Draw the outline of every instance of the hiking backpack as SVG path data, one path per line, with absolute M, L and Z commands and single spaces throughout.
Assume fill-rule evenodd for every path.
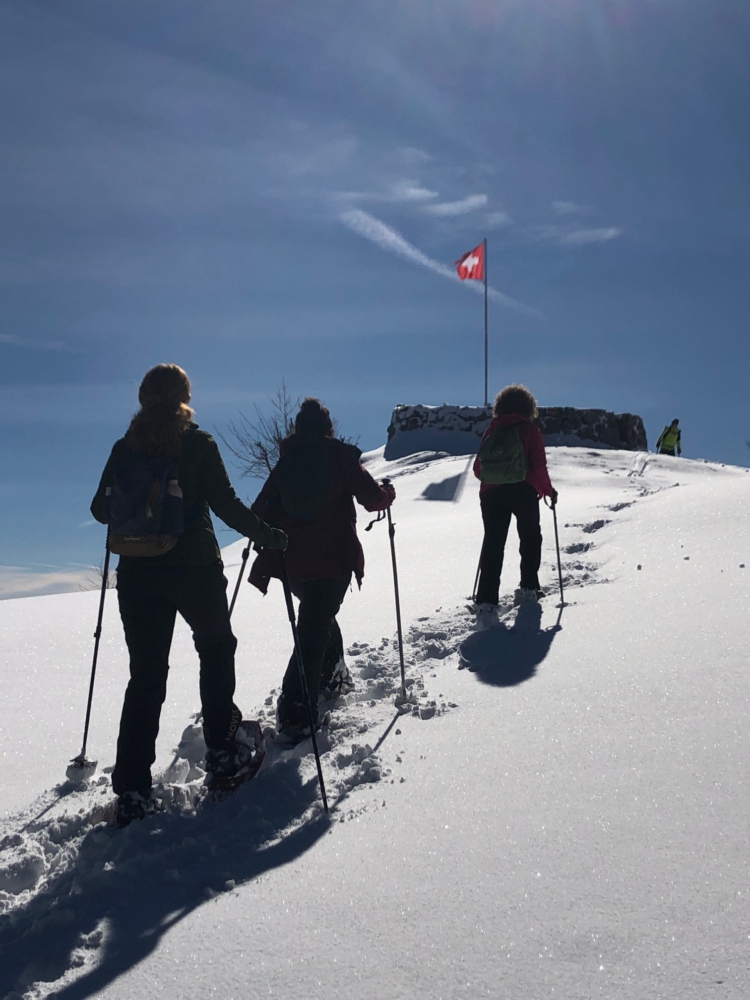
M 492 485 L 510 484 L 525 481 L 528 469 L 528 464 L 517 424 L 512 425 L 500 425 L 492 432 L 480 447 L 478 455 L 480 463 L 480 481 Z
M 115 482 L 109 495 L 109 546 L 112 553 L 132 557 L 150 557 L 162 555 L 174 547 L 184 528 L 182 491 L 179 485 L 177 464 L 171 457 L 163 455 L 149 456 L 128 448 L 114 468 Z
M 279 460 L 275 470 L 281 504 L 286 514 L 298 521 L 309 522 L 314 520 L 325 510 L 329 483 L 328 451 L 325 438 L 316 436 L 304 438 L 299 434 Z

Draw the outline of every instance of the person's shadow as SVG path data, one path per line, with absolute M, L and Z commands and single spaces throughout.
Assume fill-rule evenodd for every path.
M 196 815 L 168 811 L 118 831 L 100 825 L 89 831 L 81 843 L 74 862 L 26 904 L 5 917 L 0 932 L 0 997 L 20 998 L 33 982 L 55 982 L 72 970 L 90 968 L 73 982 L 55 989 L 56 1000 L 86 1000 L 150 955 L 165 932 L 220 892 L 230 890 L 290 862 L 309 850 L 330 828 L 330 821 L 321 811 L 302 824 L 301 819 L 318 797 L 317 780 L 303 781 L 298 759 L 279 762 L 226 802 L 202 806 Z M 65 822 L 47 819 L 46 839 L 65 841 Z M 75 823 L 76 816 L 67 816 L 67 824 Z
M 542 608 L 537 601 L 520 605 L 512 627 L 499 623 L 487 629 L 474 633 L 461 643 L 459 649 L 460 667 L 471 671 L 484 683 L 502 687 L 517 685 L 533 677 L 537 667 L 545 658 L 556 635 L 561 629 L 562 605 L 560 608 L 556 623 L 547 629 L 541 629 Z

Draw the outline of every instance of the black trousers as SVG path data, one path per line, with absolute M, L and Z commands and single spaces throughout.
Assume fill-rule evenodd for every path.
M 145 560 L 143 565 L 119 570 L 117 584 L 119 606 L 130 658 L 130 679 L 123 704 L 117 748 L 117 757 L 112 779 L 114 792 L 137 791 L 147 797 L 151 787 L 151 767 L 154 761 L 161 707 L 165 699 L 169 666 L 168 660 L 177 611 L 191 627 L 200 662 L 200 691 L 205 741 L 210 748 L 221 748 L 229 736 L 233 719 L 235 680 L 234 656 L 237 643 L 230 627 L 223 565 L 220 561 L 204 566 L 149 566 Z
M 480 573 L 476 597 L 477 603 L 497 604 L 499 599 L 499 584 L 503 565 L 504 551 L 512 515 L 515 515 L 520 544 L 520 588 L 539 589 L 538 571 L 540 567 L 542 542 L 539 501 L 535 488 L 526 482 L 494 486 L 480 495 L 481 508 L 484 525 L 484 538 L 480 561 Z
M 336 618 L 351 580 L 351 573 L 342 578 L 307 581 L 291 580 L 290 585 L 292 592 L 300 601 L 297 619 L 297 627 L 308 689 L 315 717 L 321 682 L 329 680 L 338 661 L 343 655 L 343 641 Z M 303 697 L 296 654 L 293 650 L 283 681 L 279 709 L 280 722 L 295 725 L 307 725 L 307 710 Z

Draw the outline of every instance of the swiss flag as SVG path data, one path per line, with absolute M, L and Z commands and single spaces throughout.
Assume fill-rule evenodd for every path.
M 476 280 L 484 280 L 485 273 L 484 260 L 484 246 L 482 242 L 476 247 L 463 255 L 462 257 L 455 261 L 458 275 L 461 280 L 471 279 Z

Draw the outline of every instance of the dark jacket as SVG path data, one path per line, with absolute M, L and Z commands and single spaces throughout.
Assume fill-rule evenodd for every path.
M 546 461 L 546 454 L 542 436 L 538 426 L 525 417 L 518 414 L 502 414 L 493 418 L 482 438 L 480 446 L 498 426 L 518 424 L 519 435 L 527 461 L 527 472 L 526 479 L 536 490 L 539 497 L 553 495 L 553 488 L 549 478 Z M 497 484 L 481 483 L 480 494 L 490 489 L 500 488 Z M 473 468 L 476 477 L 480 479 L 480 460 L 477 454 Z
M 208 507 L 229 526 L 259 545 L 275 547 L 283 543 L 283 535 L 264 522 L 238 498 L 231 484 L 216 443 L 212 436 L 191 423 L 184 436 L 182 453 L 177 460 L 179 484 L 183 494 L 185 528 L 173 549 L 163 555 L 150 558 L 120 557 L 119 569 L 137 565 L 207 565 L 221 558 Z M 101 523 L 108 524 L 109 506 L 105 490 L 114 485 L 114 473 L 119 457 L 130 449 L 124 438 L 116 442 L 103 472 L 99 486 L 91 505 L 91 513 Z
M 353 497 L 369 512 L 382 510 L 390 506 L 396 494 L 391 486 L 381 487 L 359 462 L 361 450 L 334 438 L 319 438 L 315 444 L 316 452 L 320 457 L 321 469 L 312 469 L 307 465 L 305 475 L 312 494 L 319 494 L 314 500 L 314 516 L 308 519 L 289 516 L 282 503 L 283 465 L 296 452 L 303 452 L 307 445 L 301 436 L 292 435 L 283 443 L 281 459 L 270 475 L 251 509 L 287 533 L 289 540 L 286 556 L 286 567 L 290 579 L 301 580 L 337 579 L 353 572 L 360 584 L 364 574 L 364 554 L 356 532 L 356 514 Z M 271 577 L 280 577 L 280 562 L 277 553 L 264 551 L 255 559 L 249 581 L 265 594 Z M 300 467 L 306 466 L 304 456 L 300 455 Z

